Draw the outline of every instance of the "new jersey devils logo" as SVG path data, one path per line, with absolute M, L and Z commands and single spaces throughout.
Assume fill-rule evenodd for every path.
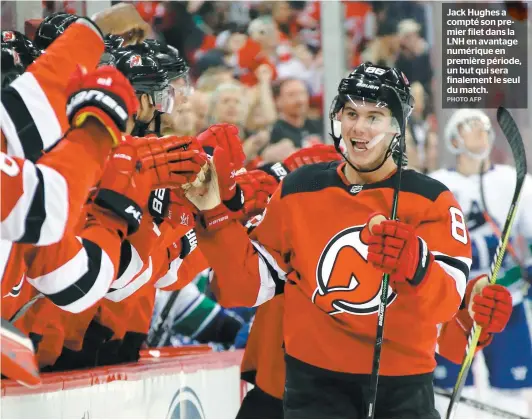
M 365 225 L 349 227 L 335 235 L 327 244 L 320 257 L 316 271 L 317 287 L 312 298 L 312 302 L 331 315 L 343 312 L 359 315 L 369 315 L 377 312 L 382 289 L 381 280 L 383 274 L 367 262 L 368 247 L 361 238 L 362 231 Z M 389 286 L 387 304 L 390 305 L 397 296 Z
M 133 55 L 130 60 L 129 63 L 129 64 L 131 68 L 135 67 L 143 65 L 142 64 L 142 59 L 140 55 Z

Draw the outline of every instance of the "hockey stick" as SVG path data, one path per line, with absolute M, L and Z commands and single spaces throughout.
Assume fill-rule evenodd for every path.
M 511 412 L 506 411 L 485 403 L 466 397 L 460 396 L 460 400 L 459 402 L 482 411 L 493 415 L 499 418 L 520 419 L 525 419 L 528 418 Z M 434 387 L 434 394 L 449 398 L 452 396 L 451 392 L 445 390 L 440 388 Z
M 497 224 L 491 216 L 488 210 L 487 203 L 485 198 L 484 187 L 484 183 L 483 181 L 485 172 L 484 167 L 485 168 L 486 161 L 482 161 L 481 163 L 479 180 L 480 182 L 480 194 L 481 202 L 483 209 L 483 216 L 486 221 L 490 226 L 494 232 L 496 236 L 500 239 L 501 235 L 501 231 Z M 520 259 L 513 245 L 509 241 L 507 248 L 508 252 L 511 256 L 515 263 L 520 267 L 523 279 L 529 281 L 527 274 L 525 265 L 521 258 Z
M 146 342 L 149 347 L 157 347 L 159 344 L 164 334 L 167 330 L 165 326 L 172 308 L 179 294 L 179 290 L 177 291 L 173 291 L 168 299 L 165 304 L 158 317 L 157 324 L 154 328 L 149 331 Z
M 522 138 L 514 120 L 509 112 L 504 107 L 499 107 L 497 113 L 497 120 L 511 148 L 516 170 L 516 184 L 514 194 L 494 258 L 491 265 L 488 278 L 491 285 L 495 283 L 504 257 L 512 227 L 517 210 L 527 169 L 525 152 Z M 453 390 L 450 402 L 447 410 L 446 417 L 448 419 L 452 418 L 455 414 L 457 403 L 466 380 L 467 375 L 471 367 L 477 345 L 481 332 L 481 327 L 474 323 L 473 327 L 469 335 L 464 359 L 459 372 L 457 381 Z
M 44 293 L 39 293 L 32 298 L 27 302 L 20 308 L 17 311 L 9 320 L 10 324 L 15 322 L 27 312 L 27 311 L 35 302 L 41 298 L 45 297 Z
M 374 419 L 377 393 L 380 365 L 383 338 L 385 314 L 387 306 L 388 296 L 389 278 L 389 274 L 383 274 L 381 285 L 381 298 L 379 303 L 377 323 L 376 338 L 374 346 L 372 370 L 370 380 L 370 398 L 368 404 L 368 411 L 366 419 Z M 392 96 L 394 104 L 390 104 L 391 109 L 397 110 L 392 115 L 399 115 L 401 119 L 399 122 L 400 132 L 399 147 L 401 152 L 399 157 L 396 182 L 392 203 L 391 215 L 390 220 L 396 220 L 399 194 L 401 186 L 401 181 L 405 148 L 406 121 L 401 100 L 394 88 L 389 88 L 393 92 Z

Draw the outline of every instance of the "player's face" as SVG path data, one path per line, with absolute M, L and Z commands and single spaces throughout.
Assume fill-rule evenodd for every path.
M 241 97 L 242 93 L 238 90 L 234 90 L 227 90 L 220 93 L 215 110 L 215 118 L 217 123 L 241 124 L 243 115 L 243 98 Z
M 354 100 L 356 101 L 346 103 L 341 113 L 340 119 L 341 123 L 341 132 L 348 158 L 353 165 L 362 169 L 370 169 L 378 166 L 381 162 L 393 138 L 396 131 L 392 122 L 391 112 L 387 108 L 379 106 L 376 104 Z
M 463 139 L 464 145 L 469 151 L 477 155 L 483 154 L 490 146 L 489 134 L 486 130 L 483 124 L 478 120 L 472 120 L 461 126 L 458 131 L 462 139 Z

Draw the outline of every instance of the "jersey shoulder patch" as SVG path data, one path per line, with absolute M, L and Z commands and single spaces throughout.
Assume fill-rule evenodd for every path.
M 433 202 L 437 200 L 442 193 L 449 190 L 443 183 L 438 180 L 434 179 L 429 176 L 416 171 L 414 170 L 408 169 L 403 172 L 401 183 L 401 191 L 413 193 L 424 197 Z

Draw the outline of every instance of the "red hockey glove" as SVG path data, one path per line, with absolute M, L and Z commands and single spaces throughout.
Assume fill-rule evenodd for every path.
M 196 249 L 198 244 L 197 241 L 196 233 L 194 229 L 191 229 L 183 235 L 179 240 L 171 244 L 167 249 L 169 261 L 173 261 L 177 258 L 183 259 Z
M 418 286 L 429 272 L 433 258 L 424 241 L 416 235 L 413 227 L 399 221 L 387 220 L 375 224 L 371 220 L 376 215 L 372 215 L 368 221 L 370 228 L 370 233 L 368 237 L 368 260 L 377 268 L 390 275 L 390 284 L 394 290 L 401 289 L 407 290 L 402 285 Z M 377 217 L 385 218 L 381 214 Z
M 273 176 L 269 175 L 263 171 L 257 170 L 247 172 L 236 175 L 236 181 L 242 190 L 244 195 L 244 203 L 243 216 L 247 220 L 251 216 L 261 213 L 266 207 L 269 201 L 270 196 L 274 193 L 278 186 L 278 182 Z
M 127 222 L 127 232 L 121 232 L 124 237 L 137 231 L 139 227 L 143 213 L 142 209 L 146 206 L 151 186 L 151 180 L 148 172 L 141 169 L 141 165 L 137 155 L 137 150 L 132 143 L 124 143 L 116 148 L 106 164 L 94 202 L 98 206 L 108 210 L 121 220 Z M 115 227 L 120 230 L 120 225 Z
M 474 321 L 488 333 L 498 333 L 504 330 L 510 318 L 512 311 L 512 297 L 508 289 L 501 285 L 493 284 L 489 284 L 487 276 L 483 275 L 474 279 L 469 282 L 466 289 L 465 302 L 469 312 Z
M 271 176 L 279 183 L 285 177 L 291 172 L 281 161 L 276 163 L 269 163 L 263 164 L 257 168 L 262 171 Z
M 66 92 L 68 96 L 66 114 L 72 127 L 82 126 L 87 117 L 95 117 L 106 127 L 112 138 L 115 147 L 123 140 L 121 132 L 125 131 L 128 118 L 136 113 L 139 105 L 135 92 L 130 83 L 117 69 L 111 66 L 102 66 L 89 73 L 82 67 L 78 66 L 76 71 L 72 74 Z
M 151 192 L 148 201 L 148 210 L 156 224 L 159 225 L 165 220 L 174 228 L 178 226 L 194 226 L 194 217 L 193 213 L 194 209 L 187 200 L 176 193 L 175 190 L 165 189 L 158 189 Z
M 298 168 L 305 165 L 317 163 L 341 160 L 342 156 L 338 153 L 333 145 L 318 144 L 310 147 L 299 149 L 283 161 L 284 164 L 291 172 Z
M 196 137 L 207 154 L 213 156 L 216 147 L 220 147 L 225 150 L 230 161 L 234 166 L 236 170 L 240 170 L 243 166 L 246 158 L 242 146 L 242 142 L 238 135 L 238 129 L 236 126 L 229 124 L 218 124 L 211 126 Z
M 177 188 L 189 183 L 195 182 L 203 167 L 207 166 L 207 156 L 200 149 L 199 144 L 195 138 L 191 137 L 166 136 L 161 138 L 153 137 L 136 139 L 139 143 L 139 157 L 142 163 L 143 168 L 147 169 L 152 179 L 152 189 L 167 188 Z
M 236 171 L 228 153 L 220 147 L 215 147 L 214 154 L 211 164 L 210 179 L 204 188 L 205 191 L 197 191 L 190 190 L 186 195 L 190 202 L 194 204 L 201 213 L 201 223 L 206 229 L 222 226 L 230 220 L 238 217 L 237 212 L 243 209 L 244 203 L 244 197 L 241 189 L 236 182 Z

